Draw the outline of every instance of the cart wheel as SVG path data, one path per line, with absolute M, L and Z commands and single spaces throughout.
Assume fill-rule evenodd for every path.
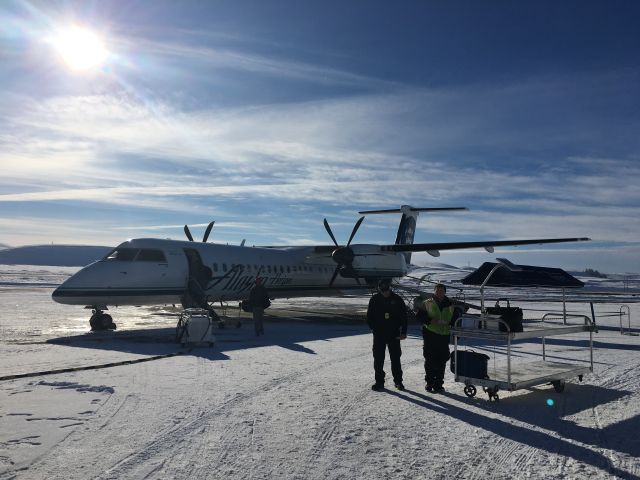
M 494 401 L 498 402 L 499 400 L 498 391 L 498 387 L 494 387 L 496 388 L 485 388 L 485 392 L 488 394 L 489 400 L 490 401 Z
M 475 396 L 477 392 L 476 387 L 472 385 L 467 385 L 464 387 L 464 391 L 465 395 L 471 398 Z
M 552 384 L 556 392 L 560 393 L 564 391 L 565 387 L 565 382 L 562 380 L 556 380 L 558 381 L 553 381 Z
M 581 383 L 583 380 L 583 375 L 579 375 L 578 378 Z

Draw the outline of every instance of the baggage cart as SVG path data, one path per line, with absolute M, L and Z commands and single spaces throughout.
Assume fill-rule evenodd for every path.
M 475 397 L 478 386 L 482 386 L 490 400 L 499 400 L 498 390 L 513 391 L 539 385 L 552 384 L 557 392 L 563 392 L 566 380 L 577 377 L 581 382 L 584 374 L 593 372 L 593 332 L 595 328 L 590 319 L 584 315 L 584 325 L 574 325 L 552 326 L 544 323 L 531 329 L 520 332 L 510 331 L 508 323 L 500 318 L 490 316 L 478 317 L 477 324 L 488 328 L 463 328 L 463 317 L 457 320 L 451 332 L 454 342 L 454 381 L 464 383 L 464 393 L 469 397 Z M 464 375 L 458 371 L 459 338 L 471 338 L 506 344 L 506 366 L 498 366 L 491 370 L 487 378 L 479 378 Z M 589 332 L 589 365 L 546 360 L 545 337 L 578 333 Z M 531 338 L 542 338 L 542 360 L 520 364 L 515 364 L 512 354 L 512 341 Z M 473 324 L 467 319 L 464 323 L 468 325 Z
M 477 390 L 476 386 L 482 386 L 490 400 L 498 401 L 498 390 L 512 391 L 544 384 L 552 384 L 557 392 L 563 392 L 566 379 L 577 377 L 581 382 L 584 374 L 593 371 L 593 333 L 596 329 L 594 316 L 593 322 L 587 316 L 575 315 L 571 317 L 584 319 L 584 324 L 568 325 L 565 303 L 564 289 L 584 286 L 584 284 L 563 270 L 543 267 L 516 265 L 503 258 L 498 258 L 497 264 L 487 262 L 462 280 L 463 284 L 480 286 L 481 315 L 465 315 L 456 320 L 451 332 L 454 342 L 454 371 L 455 381 L 465 383 L 464 392 L 468 397 L 475 397 Z M 522 330 L 522 313 L 520 309 L 509 305 L 501 307 L 498 300 L 496 307 L 485 308 L 484 290 L 485 286 L 563 288 L 563 326 L 554 326 L 545 322 L 545 316 L 535 327 Z M 495 367 L 484 379 L 458 373 L 458 342 L 459 338 L 471 338 L 507 344 L 506 366 Z M 580 333 L 589 331 L 589 365 L 547 360 L 545 338 L 552 336 Z M 542 338 L 542 361 L 514 365 L 512 355 L 512 341 Z M 503 273 L 501 279 L 493 276 L 499 271 Z M 475 322 L 468 317 L 476 317 Z

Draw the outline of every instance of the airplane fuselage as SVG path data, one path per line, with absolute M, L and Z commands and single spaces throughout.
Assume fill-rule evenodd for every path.
M 245 300 L 256 279 L 261 277 L 272 298 L 327 295 L 333 295 L 366 288 L 366 284 L 355 279 L 338 275 L 330 287 L 330 282 L 336 268 L 336 263 L 329 253 L 317 253 L 313 247 L 254 247 L 156 239 L 134 239 L 123 243 L 103 259 L 84 267 L 53 292 L 53 299 L 59 303 L 104 308 L 108 306 L 131 305 L 184 304 L 185 295 L 202 293 L 208 302 Z M 403 255 L 391 252 L 382 255 L 376 245 L 354 245 L 355 258 L 351 267 L 358 277 L 372 279 L 398 277 L 405 275 L 408 270 Z

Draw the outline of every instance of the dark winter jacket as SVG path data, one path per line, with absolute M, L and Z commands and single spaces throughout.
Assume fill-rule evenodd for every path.
M 266 288 L 262 284 L 253 286 L 250 292 L 248 301 L 252 307 L 267 308 L 270 304 L 269 296 Z
M 369 327 L 375 335 L 381 335 L 387 338 L 396 338 L 400 336 L 406 336 L 407 328 L 407 314 L 405 304 L 401 297 L 392 292 L 389 298 L 385 298 L 381 293 L 374 294 L 370 300 L 367 312 L 367 323 Z

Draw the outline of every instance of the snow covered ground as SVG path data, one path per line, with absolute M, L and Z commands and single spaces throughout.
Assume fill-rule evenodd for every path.
M 101 478 L 253 478 L 335 478 L 640 478 L 640 336 L 620 335 L 618 313 L 622 303 L 630 306 L 633 334 L 640 330 L 640 299 L 627 291 L 605 303 L 594 304 L 600 331 L 594 335 L 594 371 L 580 383 L 573 378 L 561 394 L 548 385 L 512 392 L 500 392 L 500 403 L 490 402 L 482 392 L 469 399 L 447 370 L 444 395 L 433 395 L 424 390 L 420 326 L 411 324 L 409 338 L 403 342 L 403 363 L 406 391 L 371 392 L 373 377 L 370 335 L 361 320 L 368 298 L 276 300 L 268 313 L 265 337 L 254 338 L 249 317 L 241 315 L 242 327 L 216 330 L 216 347 L 182 349 L 172 341 L 178 312 L 172 308 L 119 308 L 111 311 L 119 327 L 116 332 L 88 333 L 88 311 L 51 302 L 51 289 L 76 269 L 57 267 L 0 267 L 0 376 L 128 362 L 117 366 L 0 381 L 0 479 Z M 588 333 L 548 338 L 546 351 L 553 358 L 588 364 Z M 527 318 L 540 317 L 543 311 L 560 309 L 560 304 L 534 302 L 546 293 L 518 293 Z M 540 359 L 540 341 L 530 340 L 514 345 L 514 363 Z M 504 345 L 475 342 L 471 347 L 491 354 L 490 368 L 504 361 Z M 590 316 L 590 307 L 572 294 L 569 311 Z M 432 278 L 454 279 L 460 273 L 442 266 Z M 598 289 L 621 291 L 619 283 L 598 280 Z M 238 311 L 226 311 L 232 324 L 238 317 Z

